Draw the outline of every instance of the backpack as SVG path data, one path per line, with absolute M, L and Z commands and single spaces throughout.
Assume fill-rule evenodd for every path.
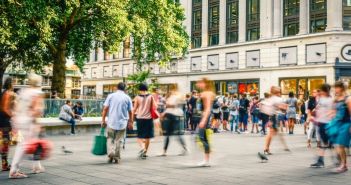
M 219 101 L 217 97 L 214 102 L 212 107 L 213 109 L 217 109 L 221 107 L 219 106 L 221 106 Z

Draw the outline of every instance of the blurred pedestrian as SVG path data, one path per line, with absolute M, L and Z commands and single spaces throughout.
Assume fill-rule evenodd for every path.
M 220 92 L 219 91 L 212 105 L 212 112 L 213 116 L 212 121 L 212 127 L 214 131 L 214 133 L 218 133 L 221 131 L 219 131 L 221 123 L 221 106 L 223 102 L 222 98 L 220 94 Z
M 211 150 L 209 140 L 211 129 L 210 131 L 211 123 L 210 125 L 211 110 L 214 101 L 215 95 L 213 92 L 213 85 L 211 81 L 206 78 L 202 78 L 201 80 L 197 81 L 196 85 L 198 89 L 200 89 L 201 90 L 200 97 L 201 110 L 202 116 L 199 124 L 198 137 L 204 148 L 204 159 L 200 164 L 199 162 L 199 166 L 205 167 L 209 167 L 210 165 L 210 152 Z
M 308 102 L 307 109 L 308 119 L 307 117 L 309 128 L 308 126 L 307 141 L 307 147 L 311 148 L 311 141 L 314 134 L 316 137 L 317 143 L 317 147 L 321 146 L 320 145 L 320 136 L 318 132 L 315 131 L 318 130 L 318 125 L 314 124 L 313 121 L 312 117 L 314 117 L 315 113 L 315 109 L 317 105 L 319 98 L 319 90 L 316 89 L 312 91 L 312 96 L 310 96 Z
M 293 134 L 294 132 L 294 126 L 296 122 L 297 106 L 297 100 L 294 96 L 294 94 L 293 92 L 289 92 L 289 97 L 286 101 L 287 106 L 288 104 L 287 114 L 288 122 L 287 126 L 288 128 L 288 132 L 289 134 Z
M 313 164 L 311 164 L 311 167 L 317 167 L 315 168 L 324 167 L 324 157 L 325 149 L 330 147 L 329 136 L 328 138 L 326 127 L 327 129 L 327 124 L 331 121 L 333 114 L 333 100 L 331 96 L 330 95 L 330 90 L 331 88 L 329 84 L 323 84 L 320 89 L 320 93 L 319 100 L 316 106 L 314 116 L 310 118 L 313 122 L 313 123 L 318 125 L 317 134 L 321 135 L 321 145 L 318 147 L 317 152 L 318 155 L 317 162 Z
M 121 81 L 117 86 L 117 92 L 110 94 L 105 101 L 103 110 L 102 115 L 102 126 L 105 127 L 107 126 L 108 146 L 109 147 L 108 162 L 110 163 L 114 162 L 118 164 L 120 163 L 121 157 L 120 151 L 121 145 L 122 140 L 123 140 L 126 133 L 126 127 L 132 128 L 133 124 L 133 120 L 132 109 L 133 107 L 131 98 L 125 93 L 126 85 Z M 108 120 L 106 124 L 106 116 L 108 116 Z
M 137 129 L 137 141 L 140 147 L 141 147 L 141 151 L 139 153 L 139 157 L 142 159 L 146 159 L 150 143 L 150 139 L 154 137 L 154 127 L 153 120 L 151 114 L 151 109 L 156 109 L 157 107 L 156 101 L 154 99 L 152 95 L 148 94 L 148 87 L 147 85 L 143 83 L 139 85 L 139 95 L 135 97 L 134 102 L 133 116 L 134 115 L 136 115 Z
M 190 124 L 191 130 L 193 133 L 196 130 L 198 123 L 199 122 L 197 118 L 194 118 L 194 116 L 196 108 L 196 103 L 198 99 L 197 95 L 197 91 L 193 89 L 192 94 L 188 102 L 188 112 Z
M 265 110 L 263 110 L 266 114 L 270 116 L 270 131 L 266 138 L 264 149 L 264 154 L 266 154 L 271 155 L 270 148 L 271 140 L 274 137 L 277 133 L 284 147 L 285 152 L 286 151 L 290 151 L 287 146 L 282 134 L 278 132 L 278 125 L 277 116 L 283 111 L 287 109 L 287 105 L 286 105 L 281 97 L 281 91 L 280 87 L 273 86 L 272 88 L 271 86 L 271 96 L 268 101 L 268 105 Z
M 71 135 L 75 135 L 75 128 L 76 122 L 74 118 L 75 118 L 75 114 L 72 109 L 72 102 L 70 100 L 66 100 L 64 105 L 61 108 L 59 115 L 59 119 L 68 123 L 71 125 Z
M 269 102 L 270 94 L 268 93 L 264 93 L 264 99 L 260 101 L 259 105 L 261 121 L 262 121 L 261 130 L 262 135 L 266 135 L 266 128 L 270 118 L 269 114 L 264 112 L 263 110 L 268 109 L 265 107 L 270 106 L 268 100 Z
M 178 88 L 177 84 L 174 84 L 170 85 L 170 91 L 166 98 L 166 108 L 164 114 L 162 114 L 162 124 L 163 134 L 165 137 L 164 146 L 162 156 L 166 156 L 170 140 L 170 136 L 174 135 L 178 137 L 178 140 L 181 145 L 183 149 L 181 155 L 186 155 L 188 151 L 184 140 L 182 136 L 184 132 L 184 128 L 182 128 L 182 119 L 183 114 L 182 105 L 185 103 L 183 97 L 182 99 L 182 95 L 178 92 Z
M 340 160 L 340 165 L 332 171 L 338 173 L 342 173 L 348 171 L 347 162 L 347 156 L 346 151 L 350 145 L 350 127 L 351 123 L 350 119 L 351 105 L 351 97 L 346 96 L 346 88 L 343 82 L 337 81 L 334 86 L 335 90 L 335 116 L 328 127 L 328 133 L 330 137 L 330 140 L 335 146 L 336 151 Z
M 25 178 L 29 176 L 20 171 L 19 166 L 24 156 L 26 143 L 30 141 L 39 137 L 40 130 L 40 126 L 37 122 L 36 119 L 42 116 L 44 108 L 43 102 L 44 94 L 40 89 L 42 82 L 42 77 L 33 73 L 28 76 L 28 83 L 29 87 L 22 89 L 19 94 L 17 103 L 19 104 L 16 107 L 13 122 L 13 127 L 16 131 L 21 133 L 23 140 L 18 143 L 16 147 L 15 153 L 12 161 L 11 168 L 9 175 L 10 179 Z M 41 173 L 45 171 L 41 164 L 39 160 L 36 160 L 33 165 L 33 173 Z
M 165 98 L 160 94 L 160 90 L 159 89 L 155 87 L 156 88 L 152 88 L 152 92 L 151 95 L 153 98 L 155 102 L 156 109 L 160 115 L 165 109 Z M 154 127 L 156 135 L 162 135 L 162 129 L 160 119 L 158 118 L 159 119 L 154 119 L 153 121 L 155 125 L 155 127 Z
M 15 94 L 13 90 L 12 78 L 7 78 L 3 86 L 3 90 L 0 94 L 0 147 L 0 151 L 2 163 L 2 171 L 6 171 L 10 170 L 10 166 L 8 162 L 8 156 L 10 141 L 10 134 L 12 129 L 11 126 L 11 119 L 13 115 L 14 111 L 15 99 Z

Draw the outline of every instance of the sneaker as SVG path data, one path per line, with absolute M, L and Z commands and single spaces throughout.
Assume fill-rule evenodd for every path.
M 203 161 L 201 162 L 196 166 L 201 167 L 210 167 L 211 166 L 209 162 L 210 161 Z
M 319 161 L 315 163 L 310 165 L 311 168 L 324 168 L 324 162 Z

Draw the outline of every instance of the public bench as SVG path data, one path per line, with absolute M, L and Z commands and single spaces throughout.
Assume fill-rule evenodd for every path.
M 62 135 L 68 135 L 70 134 L 71 126 L 70 124 L 57 118 L 39 118 L 38 121 L 45 129 L 45 134 L 49 136 Z M 98 134 L 101 127 L 101 122 L 102 118 L 100 117 L 83 117 L 82 121 L 80 121 L 76 120 L 76 126 L 75 130 L 77 134 L 93 133 L 97 133 Z M 136 130 L 128 130 L 127 133 L 127 137 L 135 137 L 136 135 Z

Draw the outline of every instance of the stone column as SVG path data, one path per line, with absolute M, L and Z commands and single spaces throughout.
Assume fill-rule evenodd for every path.
M 300 4 L 299 23 L 299 35 L 301 35 L 308 34 L 309 32 L 308 24 L 309 20 L 309 5 L 308 1 L 310 0 L 300 0 Z
M 342 31 L 343 29 L 343 20 L 342 22 L 343 9 L 342 0 L 328 0 L 327 3 L 327 26 L 326 31 Z
M 226 41 L 226 0 L 220 0 L 220 7 L 219 12 L 220 16 L 219 25 L 219 45 L 225 45 Z
M 205 48 L 203 47 L 208 47 L 208 0 L 203 0 L 202 3 L 202 47 Z
M 273 25 L 274 29 L 273 37 L 276 38 L 282 37 L 282 7 L 282 1 L 280 0 L 274 0 L 273 7 L 274 5 L 274 17 L 273 15 L 274 23 L 273 21 L 274 27 Z
M 246 0 L 239 0 L 239 29 L 238 27 L 239 33 L 238 42 L 245 42 L 246 40 Z

